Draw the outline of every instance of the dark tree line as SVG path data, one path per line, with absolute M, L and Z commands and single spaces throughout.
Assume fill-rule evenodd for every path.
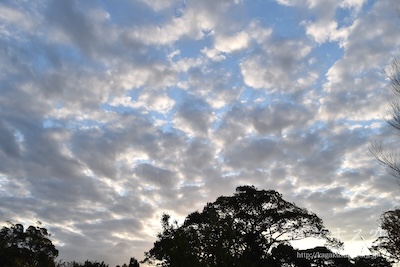
M 318 216 L 283 199 L 281 194 L 272 190 L 258 190 L 251 186 L 238 187 L 234 196 L 224 197 L 219 197 L 215 202 L 206 204 L 202 212 L 195 212 L 187 216 L 183 224 L 179 226 L 176 221 L 170 223 L 170 215 L 164 214 L 162 218 L 162 231 L 158 236 L 158 240 L 154 243 L 154 247 L 145 253 L 144 263 L 164 267 L 179 267 L 183 266 L 206 267 L 218 266 L 255 267 L 268 266 L 272 267 L 285 266 L 301 267 L 322 266 L 375 266 L 386 267 L 391 265 L 386 259 L 380 256 L 374 257 L 358 257 L 353 259 L 333 252 L 331 249 L 341 248 L 342 244 L 339 240 L 331 237 L 329 232 L 323 225 L 322 221 Z M 305 250 L 297 250 L 290 245 L 290 241 L 303 239 L 309 237 L 314 237 L 326 240 L 326 246 Z
M 394 212 L 388 212 L 382 219 L 382 226 L 389 230 L 389 235 L 379 239 L 374 247 L 382 256 L 371 257 L 360 257 L 352 258 L 333 252 L 344 244 L 331 236 L 329 230 L 325 228 L 322 221 L 317 215 L 283 199 L 281 194 L 272 190 L 259 190 L 252 186 L 241 186 L 236 189 L 236 193 L 232 196 L 221 196 L 214 202 L 207 204 L 201 212 L 194 212 L 188 215 L 181 226 L 175 221 L 170 223 L 170 216 L 165 213 L 162 217 L 162 232 L 158 234 L 158 238 L 154 245 L 145 255 L 144 263 L 164 267 L 262 267 L 266 266 L 273 267 L 283 266 L 298 267 L 324 266 L 347 267 L 362 267 L 366 266 L 387 267 L 392 265 L 383 256 L 388 256 L 399 255 L 398 245 L 393 251 L 392 242 L 399 242 L 399 238 L 392 241 L 391 236 L 397 236 L 400 231 L 398 225 L 400 213 Z M 69 262 L 54 262 L 59 253 L 49 238 L 51 236 L 44 227 L 30 226 L 25 230 L 21 224 L 10 224 L 10 227 L 3 227 L 0 232 L 0 267 L 110 267 L 106 263 L 87 260 L 83 263 L 73 261 Z M 315 237 L 326 241 L 325 246 L 304 250 L 299 250 L 292 247 L 290 242 L 294 240 L 301 240 L 308 237 Z M 131 258 L 129 263 L 118 267 L 139 267 L 139 263 L 135 258 Z
M 58 255 L 58 251 L 52 243 L 47 229 L 39 226 L 29 226 L 26 230 L 22 224 L 13 224 L 8 221 L 9 227 L 3 227 L 0 231 L 0 267 L 109 267 L 109 265 L 102 262 L 90 261 L 88 260 L 83 263 L 73 261 L 71 262 L 56 262 L 56 258 Z M 129 265 L 124 264 L 122 267 L 139 267 L 139 263 L 135 258 L 131 258 Z
M 54 259 L 58 256 L 58 251 L 49 239 L 50 235 L 46 229 L 38 226 L 30 226 L 25 230 L 22 224 L 10 224 L 10 227 L 3 227 L 0 232 L 0 267 L 23 267 L 27 266 L 48 267 L 55 267 Z

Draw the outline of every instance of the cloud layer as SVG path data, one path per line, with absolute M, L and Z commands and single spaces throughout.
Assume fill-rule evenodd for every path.
M 0 219 L 29 224 L 40 220 L 50 230 L 64 260 L 104 260 L 112 265 L 121 264 L 132 256 L 142 259 L 143 253 L 151 247 L 160 228 L 159 219 L 164 211 L 180 219 L 221 195 L 231 195 L 237 185 L 252 184 L 259 188 L 279 190 L 287 199 L 316 213 L 332 231 L 337 231 L 346 243 L 348 253 L 361 253 L 357 231 L 369 242 L 373 240 L 379 215 L 398 204 L 398 184 L 367 154 L 370 140 L 391 138 L 392 132 L 382 119 L 387 109 L 388 84 L 381 70 L 399 50 L 397 14 L 390 1 L 327 1 L 281 0 L 261 2 L 244 0 L 168 1 L 91 2 L 42 0 L 33 2 L 5 1 L 0 6 Z

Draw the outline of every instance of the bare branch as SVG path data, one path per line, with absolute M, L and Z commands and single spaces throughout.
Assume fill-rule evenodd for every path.
M 381 165 L 385 166 L 388 172 L 388 173 L 397 178 L 400 179 L 400 153 L 393 150 L 385 150 L 382 144 L 383 143 L 374 142 L 369 148 L 369 152 Z

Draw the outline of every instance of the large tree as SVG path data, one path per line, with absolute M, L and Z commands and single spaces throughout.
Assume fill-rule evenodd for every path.
M 322 221 L 317 215 L 284 200 L 278 192 L 271 190 L 258 190 L 252 186 L 241 186 L 236 189 L 236 193 L 232 196 L 221 196 L 215 202 L 206 204 L 202 212 L 195 212 L 188 215 L 183 224 L 179 227 L 177 222 L 169 223 L 169 215 L 164 214 L 162 221 L 162 232 L 158 235 L 158 239 L 151 250 L 145 253 L 145 258 L 143 262 L 160 266 L 244 266 L 248 267 L 255 266 L 265 266 L 272 249 L 280 244 L 309 237 L 325 238 L 331 246 L 339 247 L 343 244 L 330 236 L 329 231 L 324 227 Z
M 25 231 L 23 225 L 19 224 L 10 224 L 10 227 L 3 227 L 0 231 L 0 267 L 27 267 L 25 266 L 34 267 L 55 267 L 54 259 L 59 255 L 57 250 L 49 238 L 50 235 L 46 229 L 38 226 L 29 226 Z
M 380 221 L 380 226 L 386 233 L 385 235 L 378 238 L 374 243 L 373 250 L 386 257 L 396 262 L 400 262 L 400 209 L 388 211 L 382 214 Z

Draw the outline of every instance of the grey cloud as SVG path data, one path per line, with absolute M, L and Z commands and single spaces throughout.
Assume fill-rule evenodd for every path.
M 244 78 L 244 82 L 249 86 L 258 89 L 266 88 L 272 91 L 279 90 L 289 91 L 299 90 L 298 86 L 297 79 L 301 77 L 303 78 L 308 76 L 306 73 L 306 64 L 302 61 L 308 57 L 312 47 L 307 41 L 299 39 L 277 38 L 269 42 L 262 45 L 262 48 L 255 52 L 240 64 L 241 72 Z
M 303 106 L 293 104 L 293 103 L 273 103 L 265 107 L 256 108 L 253 112 L 254 112 L 253 120 L 254 128 L 261 134 L 265 134 L 272 133 L 277 135 L 281 135 L 283 130 L 290 129 L 293 131 L 300 129 L 306 125 L 308 121 L 312 119 L 313 116 L 312 113 Z
M 318 63 L 309 63 L 326 49 L 310 42 L 306 36 L 281 38 L 272 24 L 272 35 L 263 42 L 250 42 L 248 50 L 230 54 L 223 62 L 210 62 L 200 50 L 211 45 L 215 36 L 231 36 L 246 29 L 256 18 L 248 18 L 247 1 L 206 1 L 168 2 L 165 8 L 154 2 L 152 11 L 143 3 L 116 4 L 114 11 L 107 5 L 77 2 L 4 3 L 28 14 L 34 22 L 30 33 L 23 26 L 13 35 L 4 35 L 17 27 L 6 22 L 0 32 L 0 186 L 0 217 L 9 220 L 42 221 L 49 227 L 65 260 L 104 260 L 112 265 L 127 262 L 132 254 L 140 259 L 156 237 L 159 216 L 164 210 L 177 215 L 180 219 L 221 195 L 231 195 L 238 185 L 253 184 L 260 188 L 279 190 L 288 199 L 317 213 L 332 230 L 343 226 L 350 232 L 344 237 L 351 241 L 353 228 L 361 228 L 365 231 L 375 224 L 380 212 L 391 208 L 396 204 L 397 184 L 367 154 L 368 142 L 377 136 L 388 140 L 392 138 L 388 127 L 374 126 L 371 114 L 381 114 L 386 98 L 383 76 L 376 69 L 398 44 L 387 3 L 375 3 L 370 12 L 360 13 L 343 48 L 344 55 L 337 49 L 337 61 L 326 74 Z M 329 18 L 335 8 L 330 0 L 329 9 L 317 16 L 317 20 Z M 298 20 L 320 8 L 305 12 L 307 2 L 302 0 Z M 166 113 L 158 105 L 171 97 L 175 98 Z M 193 67 L 181 68 L 175 59 L 193 61 Z M 196 44 L 186 51 L 182 44 L 186 42 Z M 268 28 L 265 20 L 257 18 L 261 26 Z M 181 52 L 168 61 L 169 55 L 175 51 Z M 153 28 L 161 37 L 148 31 Z M 117 17 L 119 10 L 124 17 Z
M 385 96 L 386 94 L 379 89 L 384 88 L 382 68 L 387 64 L 389 58 L 393 56 L 391 51 L 399 45 L 398 39 L 391 34 L 397 30 L 395 23 L 397 16 L 390 2 L 378 2 L 373 5 L 371 11 L 357 19 L 344 46 L 344 50 L 345 56 L 336 62 L 327 73 L 328 82 L 324 85 L 326 90 L 331 92 L 323 102 L 321 109 L 324 114 L 328 117 L 349 117 L 354 120 L 361 119 L 376 118 L 380 118 L 384 112 L 381 105 L 386 101 Z
M 8 127 L 3 123 L 0 120 L 0 149 L 3 155 L 5 156 L 18 157 L 20 154 L 20 148 L 18 144 L 17 138 L 16 136 L 17 132 L 9 127 Z
M 178 127 L 184 130 L 187 129 L 198 134 L 202 136 L 207 136 L 210 127 L 213 119 L 212 118 L 211 110 L 208 104 L 204 100 L 188 97 L 183 103 L 180 107 L 175 116 L 176 123 Z
M 220 125 L 215 132 L 216 137 L 220 139 L 225 143 L 223 144 L 229 144 L 234 142 L 240 138 L 244 138 L 251 125 L 251 119 L 249 115 L 251 109 L 243 105 L 236 103 L 233 107 L 225 113 Z
M 176 183 L 176 178 L 174 177 L 174 173 L 168 170 L 156 167 L 150 164 L 139 164 L 135 169 L 135 171 L 136 175 L 143 179 L 144 182 L 149 182 L 154 185 L 163 187 L 164 188 L 169 188 L 173 187 L 174 183 L 174 180 Z
M 95 51 L 101 48 L 101 43 L 106 43 L 106 39 L 99 37 L 102 35 L 101 28 L 94 24 L 79 6 L 82 4 L 78 2 L 74 1 L 59 2 L 57 1 L 50 1 L 46 11 L 46 14 L 48 22 L 52 27 L 56 27 L 56 31 L 58 30 L 70 38 L 70 40 L 80 48 L 86 55 L 91 56 L 96 54 L 101 51 Z M 102 42 L 98 41 L 102 40 Z
M 208 140 L 201 140 L 195 139 L 190 142 L 190 143 L 186 149 L 184 157 L 185 161 L 184 165 L 195 169 L 200 170 L 207 166 L 211 161 L 212 163 L 215 156 L 215 152 L 212 146 L 209 142 Z
M 227 165 L 236 167 L 241 168 L 268 168 L 268 165 L 275 161 L 279 161 L 283 155 L 282 151 L 279 146 L 279 143 L 273 140 L 264 138 L 247 138 L 234 143 L 227 148 L 224 154 L 224 161 Z M 273 161 L 268 163 L 268 160 L 272 160 Z

